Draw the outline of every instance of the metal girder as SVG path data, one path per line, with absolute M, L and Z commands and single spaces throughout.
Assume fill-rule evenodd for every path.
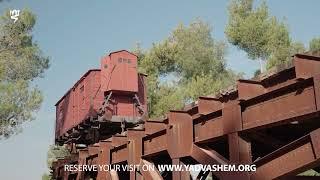
M 302 54 L 296 54 L 294 57 L 293 61 L 295 68 L 296 75 L 298 78 L 302 78 L 305 79 L 319 74 L 320 70 L 320 57 L 313 56 Z
M 124 143 L 124 144 L 113 147 L 110 152 L 111 154 L 111 164 L 116 164 L 127 161 L 128 157 L 128 152 L 127 143 Z
M 194 141 L 199 143 L 200 142 L 206 141 L 219 137 L 223 136 L 223 120 L 222 111 L 221 109 L 219 110 L 214 112 L 210 114 L 203 116 L 200 117 L 196 119 L 194 119 L 194 123 L 193 127 L 194 133 Z
M 192 152 L 190 156 L 195 159 L 198 163 L 211 165 L 214 164 L 228 164 L 229 162 L 229 160 L 228 160 L 215 151 L 211 149 L 207 148 L 203 148 L 198 146 L 194 144 L 193 144 L 192 148 Z
M 206 98 L 202 97 L 199 101 L 199 113 L 204 113 L 193 120 L 194 124 L 194 141 L 199 143 L 211 140 L 220 137 L 229 133 L 240 131 L 242 128 L 241 108 L 238 101 L 233 101 L 221 104 L 221 100 L 214 98 Z M 206 106 L 215 106 L 210 108 Z
M 246 101 L 241 103 L 242 115 L 243 129 L 250 129 L 268 125 L 268 124 L 283 123 L 283 121 L 289 121 L 296 117 L 301 116 L 312 113 L 317 111 L 315 103 L 315 99 L 314 88 L 311 79 L 307 79 L 309 80 L 295 82 L 287 86 L 278 88 L 274 90 L 252 98 Z
M 215 151 L 211 149 L 206 148 L 202 148 L 194 144 L 193 147 L 191 157 L 194 159 L 199 163 L 205 165 L 218 165 L 231 164 L 229 160 L 225 159 L 225 158 Z M 247 180 L 250 178 L 249 177 L 248 173 L 244 172 L 225 172 L 217 171 L 212 173 L 220 179 L 227 180 L 239 179 L 240 180 Z
M 199 114 L 204 115 L 206 115 L 213 112 L 220 110 L 222 107 L 222 102 L 218 99 L 220 98 L 208 97 L 200 96 L 198 102 L 198 106 Z
M 177 180 L 190 180 L 191 177 L 190 172 L 186 171 L 173 171 L 172 174 L 172 179 Z M 186 165 L 178 158 L 176 159 L 172 159 L 172 164 L 177 166 L 181 166 Z
M 315 76 L 314 75 L 313 80 L 314 88 L 315 96 L 315 100 L 318 112 L 320 109 L 320 74 L 319 74 Z
M 81 165 L 85 165 L 86 163 L 86 157 L 89 155 L 88 150 L 89 149 L 82 149 L 80 150 L 79 151 L 79 157 L 78 164 Z M 78 180 L 80 180 L 84 179 L 84 176 L 85 174 L 82 170 L 80 173 L 79 171 L 76 179 Z
M 251 143 L 239 136 L 238 132 L 236 132 L 234 133 L 228 134 L 229 155 L 229 158 L 232 163 L 237 163 L 248 164 L 252 163 L 252 156 L 251 147 Z
M 192 150 L 191 157 L 197 161 L 198 163 L 208 165 L 219 164 L 217 165 L 224 164 L 228 164 L 228 160 L 223 157 L 218 153 L 216 151 L 202 148 L 194 144 L 192 148 Z M 218 178 L 222 179 L 224 176 L 222 172 L 214 172 L 214 173 Z
M 141 168 L 140 171 L 143 176 L 144 180 L 163 180 L 163 179 L 158 170 L 155 168 L 152 170 L 146 171 Z M 150 167 L 155 165 L 151 162 L 144 159 L 141 159 L 140 167 L 144 166 L 148 166 Z
M 100 148 L 98 158 L 98 164 L 101 165 L 106 165 L 110 164 L 111 161 L 110 156 L 110 151 L 112 148 L 112 143 L 111 139 L 106 139 L 108 140 L 101 141 L 99 142 L 100 146 Z M 104 170 L 102 171 L 98 171 L 97 178 L 97 180 L 110 180 L 112 178 L 110 172 L 108 171 L 104 171 Z
M 240 100 L 246 100 L 251 98 L 262 94 L 266 92 L 267 90 L 262 84 L 262 83 L 258 81 L 248 80 L 239 79 L 237 83 L 238 95 Z
M 169 123 L 170 125 L 167 130 L 167 149 L 169 154 L 172 159 L 175 159 L 190 155 L 192 150 L 193 138 L 193 126 L 192 117 L 187 113 L 179 111 L 171 111 L 169 114 Z
M 147 135 L 152 134 L 159 131 L 163 130 L 167 128 L 167 125 L 168 119 L 163 119 L 165 120 L 149 120 L 145 122 L 144 127 L 146 128 L 144 128 L 146 136 Z
M 129 143 L 128 146 L 128 164 L 136 165 L 140 164 L 142 153 L 142 138 L 145 134 L 144 130 L 139 130 L 129 129 L 127 134 Z M 142 176 L 140 173 L 138 169 L 134 169 L 134 171 L 130 171 L 130 179 L 133 180 L 142 180 Z
M 319 140 L 320 136 L 320 129 L 317 129 L 309 134 L 273 152 L 262 158 L 255 163 L 257 166 L 257 170 L 251 177 L 252 180 L 274 179 L 278 179 L 293 176 L 297 174 L 305 171 L 312 168 L 320 165 L 320 144 Z
M 165 129 L 160 131 L 159 131 L 149 135 L 142 138 L 143 146 L 142 156 L 150 156 L 167 150 L 167 130 Z

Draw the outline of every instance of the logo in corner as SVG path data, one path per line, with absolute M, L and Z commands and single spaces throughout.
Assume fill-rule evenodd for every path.
M 10 16 L 13 21 L 14 19 L 14 23 L 17 21 L 20 14 L 20 10 L 19 10 L 13 9 L 15 10 L 10 10 Z

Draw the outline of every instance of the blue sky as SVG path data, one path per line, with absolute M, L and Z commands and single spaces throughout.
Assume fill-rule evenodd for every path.
M 7 140 L 0 141 L 0 179 L 6 179 L 15 180 L 28 179 L 32 180 L 41 179 L 41 175 L 47 170 L 46 163 L 46 155 L 49 144 L 54 142 L 54 127 L 55 111 L 54 104 L 73 84 L 87 69 L 98 67 L 100 58 L 110 51 L 122 49 L 131 49 L 136 42 L 140 42 L 144 48 L 150 47 L 153 42 L 158 42 L 165 38 L 178 23 L 187 24 L 198 17 L 210 23 L 213 28 L 213 37 L 220 40 L 225 40 L 224 30 L 227 20 L 227 5 L 229 1 L 214 1 L 210 0 L 192 1 L 178 1 L 166 0 L 152 1 L 148 0 L 126 1 L 117 0 L 101 1 L 78 1 L 74 0 L 64 1 L 11 0 L 0 3 L 0 14 L 6 9 L 21 9 L 28 7 L 39 17 L 35 27 L 34 36 L 45 54 L 51 58 L 51 66 L 43 78 L 36 82 L 43 92 L 45 99 L 41 109 L 37 114 L 37 119 L 25 125 L 23 132 Z M 280 18 L 285 17 L 289 25 L 292 38 L 307 44 L 312 37 L 320 36 L 320 10 L 320 1 L 316 0 L 303 1 L 299 0 L 268 0 L 267 3 L 272 14 Z M 251 76 L 255 69 L 259 68 L 258 63 L 247 59 L 246 54 L 229 44 L 227 59 L 229 67 L 239 72 L 245 72 L 247 77 Z

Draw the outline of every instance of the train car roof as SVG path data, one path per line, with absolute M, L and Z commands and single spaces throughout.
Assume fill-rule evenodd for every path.
M 137 57 L 139 57 L 137 55 L 133 53 L 126 50 L 120 50 L 116 51 L 109 53 L 109 57 L 110 56 L 113 54 L 125 51 L 126 52 L 127 52 Z

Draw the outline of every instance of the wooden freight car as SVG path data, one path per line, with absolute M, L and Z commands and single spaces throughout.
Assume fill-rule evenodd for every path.
M 101 122 L 105 122 L 116 123 L 119 127 L 119 123 L 130 123 L 132 124 L 141 122 L 142 118 L 147 117 L 147 109 L 146 82 L 145 84 L 146 76 L 137 72 L 137 56 L 127 51 L 123 50 L 122 51 L 112 52 L 101 60 L 101 69 L 93 69 L 84 74 L 75 84 L 56 104 L 56 131 L 55 129 L 56 140 L 61 141 L 62 138 L 66 138 L 71 131 L 75 130 L 79 131 L 79 127 L 85 124 L 85 126 L 95 126 Z M 103 131 L 108 131 L 107 128 L 103 128 Z M 93 123 L 94 125 L 88 123 L 88 122 Z
M 100 83 L 101 73 L 100 69 L 93 69 L 86 72 L 75 84 L 56 104 L 56 131 L 55 129 L 56 138 L 63 135 L 69 130 L 78 125 L 83 121 L 91 117 L 96 117 L 99 109 L 104 99 L 103 92 L 102 94 Z

